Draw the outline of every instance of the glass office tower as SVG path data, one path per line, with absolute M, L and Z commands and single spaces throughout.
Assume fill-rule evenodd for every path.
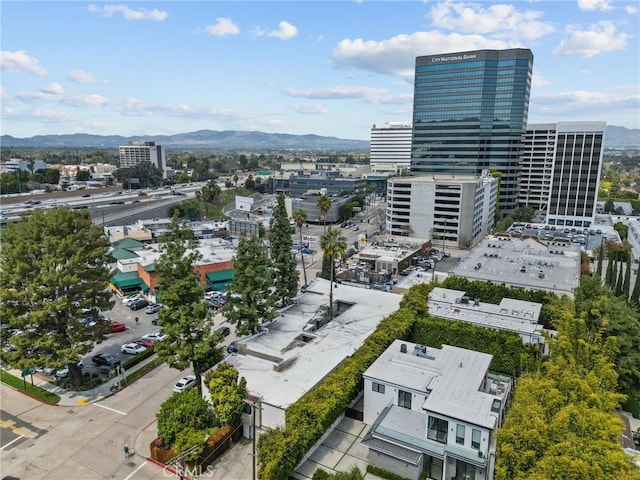
M 508 49 L 504 50 L 483 50 L 417 57 L 415 70 L 411 167 L 412 174 L 440 174 L 481 175 L 483 169 L 494 169 L 501 172 L 499 205 L 502 214 L 518 206 L 520 163 L 523 151 L 523 136 L 526 130 L 533 60 L 533 53 L 528 49 Z

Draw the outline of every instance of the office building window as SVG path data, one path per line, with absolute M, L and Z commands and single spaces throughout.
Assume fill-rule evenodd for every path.
M 411 394 L 412 393 L 400 390 L 398 392 L 398 405 L 405 408 L 411 409 Z
M 436 441 L 440 443 L 447 444 L 448 422 L 442 419 L 431 416 L 429 416 L 428 425 L 428 439 Z
M 385 392 L 385 385 L 374 382 L 372 382 L 372 390 L 376 392 L 384 394 Z
M 473 429 L 472 432 L 472 440 L 471 444 L 472 448 L 477 449 L 481 448 L 480 447 L 480 443 L 481 433 L 478 429 Z
M 456 433 L 456 443 L 460 444 L 464 444 L 465 436 L 465 426 L 463 425 L 458 424 L 457 426 Z

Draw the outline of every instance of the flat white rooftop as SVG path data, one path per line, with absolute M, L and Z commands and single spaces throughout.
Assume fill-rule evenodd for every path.
M 535 334 L 541 335 L 544 327 L 538 323 L 542 304 L 503 297 L 499 305 L 476 301 L 467 297 L 469 303 L 464 303 L 465 292 L 457 290 L 436 287 L 430 293 L 428 303 L 430 315 L 443 318 L 462 321 L 483 327 L 509 331 L 530 336 Z
M 325 315 L 329 304 L 330 281 L 316 278 L 309 286 L 305 292 L 296 298 L 297 304 L 287 308 L 268 327 L 266 332 L 238 342 L 244 344 L 247 354 L 232 354 L 224 360 L 235 366 L 240 376 L 246 378 L 248 392 L 262 398 L 262 402 L 281 408 L 286 409 L 317 384 L 341 362 L 356 351 L 384 318 L 398 309 L 402 296 L 395 294 L 343 285 L 334 288 L 334 303 L 339 302 L 341 312 L 330 322 L 315 331 L 305 328 L 308 324 L 320 319 Z
M 571 297 L 579 282 L 580 250 L 578 246 L 572 245 L 567 246 L 551 241 L 546 244 L 530 238 L 504 238 L 493 236 L 487 236 L 466 255 L 459 262 L 450 272 L 450 274 L 475 280 L 491 281 L 498 284 L 503 283 L 509 286 L 549 291 L 560 295 L 565 294 Z
M 485 380 L 492 357 L 488 354 L 446 345 L 439 349 L 426 346 L 425 357 L 414 354 L 416 344 L 396 339 L 392 344 L 367 370 L 364 374 L 367 378 L 377 379 L 388 384 L 393 384 L 429 394 L 423 405 L 424 410 L 492 429 L 496 426 L 497 414 L 491 411 L 496 399 L 503 403 L 510 387 L 503 385 L 494 395 L 485 391 Z M 406 344 L 406 353 L 401 350 L 401 344 Z

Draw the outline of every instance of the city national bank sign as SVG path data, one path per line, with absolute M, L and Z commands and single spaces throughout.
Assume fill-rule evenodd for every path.
M 475 54 L 463 54 L 461 55 L 457 55 L 437 57 L 432 58 L 432 63 L 449 62 L 447 61 L 462 60 L 474 59 L 478 56 Z

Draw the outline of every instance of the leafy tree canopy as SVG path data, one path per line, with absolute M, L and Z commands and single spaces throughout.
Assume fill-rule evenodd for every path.
M 93 327 L 85 325 L 84 318 L 112 308 L 111 292 L 108 286 L 109 272 L 107 266 L 109 244 L 101 229 L 93 224 L 88 212 L 73 210 L 65 207 L 48 210 L 35 210 L 23 216 L 22 222 L 9 224 L 3 232 L 0 274 L 0 314 L 3 323 L 23 331 L 22 335 L 14 335 L 11 339 L 17 350 L 9 355 L 13 365 L 20 367 L 47 365 L 57 367 L 69 364 L 73 381 L 78 384 L 83 380 L 76 363 L 98 343 L 105 339 L 107 325 L 100 323 Z

